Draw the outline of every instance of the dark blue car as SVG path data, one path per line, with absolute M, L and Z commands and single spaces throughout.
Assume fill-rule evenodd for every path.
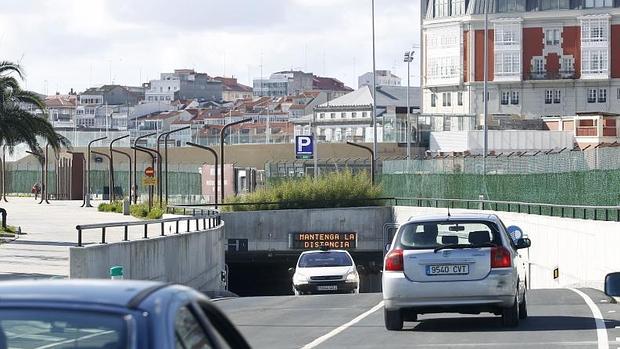
M 239 332 L 223 313 L 219 311 L 207 297 L 192 289 L 184 286 L 145 281 L 89 280 L 46 280 L 40 281 L 0 282 L 0 349 L 14 348 L 29 349 L 60 349 L 69 348 L 94 349 L 181 348 L 185 349 L 204 348 L 249 348 L 248 344 Z

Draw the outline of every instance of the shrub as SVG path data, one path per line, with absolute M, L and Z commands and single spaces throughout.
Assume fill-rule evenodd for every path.
M 150 219 L 159 219 L 163 216 L 164 212 L 164 210 L 158 207 L 153 207 L 149 213 L 148 211 L 147 218 Z
M 135 217 L 140 218 L 145 218 L 147 217 L 149 212 L 147 203 L 141 203 L 139 204 L 131 205 L 130 210 L 130 214 Z
M 98 211 L 103 212 L 111 212 L 122 213 L 123 204 L 122 201 L 114 201 L 116 202 L 108 203 L 102 203 L 98 205 Z
M 369 177 L 364 173 L 354 174 L 349 171 L 335 173 L 330 173 L 315 180 L 309 177 L 305 177 L 301 179 L 290 179 L 279 182 L 269 188 L 260 190 L 246 196 L 234 197 L 225 202 L 230 203 L 248 203 L 248 205 L 225 206 L 224 210 L 234 211 L 275 210 L 279 209 L 348 207 L 375 206 L 384 204 L 378 199 L 381 195 L 382 191 L 380 187 L 371 185 Z

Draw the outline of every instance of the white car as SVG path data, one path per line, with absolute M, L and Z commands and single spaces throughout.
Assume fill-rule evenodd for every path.
M 526 289 L 526 265 L 517 250 L 531 246 L 530 240 L 525 237 L 512 241 L 503 223 L 496 215 L 480 214 L 470 214 L 414 219 L 399 227 L 385 258 L 382 281 L 383 291 L 385 327 L 389 330 L 401 330 L 405 321 L 417 321 L 417 314 L 452 312 L 472 314 L 488 312 L 501 316 L 505 326 L 517 326 L 520 319 L 527 318 Z
M 326 293 L 359 293 L 359 275 L 352 257 L 346 250 L 314 250 L 312 251 L 306 251 L 301 254 L 297 262 L 296 267 L 288 270 L 293 274 L 293 291 L 295 295 Z

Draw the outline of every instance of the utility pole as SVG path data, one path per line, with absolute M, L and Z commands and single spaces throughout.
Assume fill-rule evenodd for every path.
M 410 63 L 413 61 L 414 51 L 412 50 L 405 52 L 404 60 L 407 64 L 407 88 L 406 104 L 407 108 L 406 117 L 406 131 L 407 153 L 407 160 L 411 159 L 411 151 L 410 128 L 410 92 L 409 94 L 410 88 Z
M 486 160 L 488 152 L 488 86 L 488 22 L 488 10 L 485 5 L 484 30 L 484 78 L 483 93 L 484 105 L 483 109 L 484 117 L 483 121 L 484 135 L 483 158 L 483 174 L 486 175 Z
M 372 147 L 373 155 L 373 163 L 376 163 L 377 157 L 377 131 L 376 98 L 376 59 L 375 36 L 375 0 L 372 0 L 372 47 L 373 74 L 372 97 L 373 101 L 372 106 L 372 114 L 373 136 L 373 149 Z M 372 171 L 376 170 L 373 167 Z

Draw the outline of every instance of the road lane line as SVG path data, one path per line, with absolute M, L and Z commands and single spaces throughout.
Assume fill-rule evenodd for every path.
M 606 328 L 602 314 L 597 306 L 588 295 L 577 289 L 569 288 L 569 289 L 581 296 L 590 309 L 592 313 L 596 325 L 598 344 L 598 349 L 609 349 L 608 337 L 607 333 Z
M 316 339 L 310 343 L 302 347 L 301 349 L 309 349 L 314 348 L 331 338 L 337 335 L 351 326 L 359 322 L 365 318 L 383 307 L 384 303 L 382 300 L 381 302 L 374 306 L 374 307 L 358 316 L 352 320 L 346 323 L 326 334 Z

